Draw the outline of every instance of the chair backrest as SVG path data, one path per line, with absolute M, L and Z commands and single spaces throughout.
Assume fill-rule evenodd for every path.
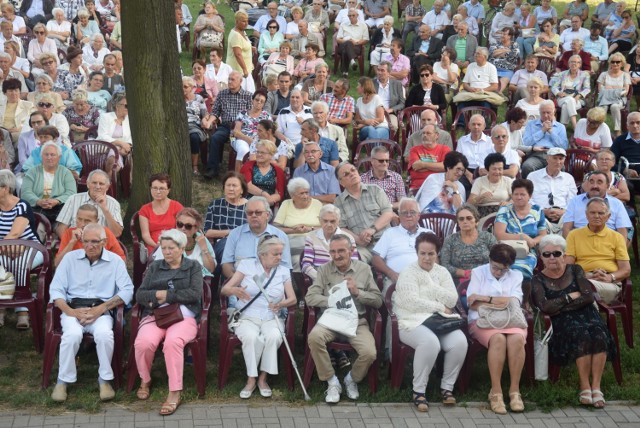
M 443 213 L 427 213 L 425 214 L 421 214 L 419 222 L 420 225 L 433 231 L 440 240 L 441 245 L 443 243 L 445 238 L 454 233 L 457 229 L 457 224 L 455 215 Z
M 90 172 L 97 169 L 106 171 L 107 159 L 114 156 L 114 165 L 117 164 L 120 156 L 117 147 L 113 144 L 109 142 L 96 140 L 85 140 L 87 141 L 74 142 L 72 148 L 76 153 L 82 164 L 82 172 L 77 182 L 79 192 L 86 191 L 87 182 L 86 181 Z M 110 178 L 111 184 L 108 192 L 111 197 L 116 197 L 117 174 L 113 170 Z
M 580 187 L 584 179 L 585 172 L 588 172 L 592 161 L 595 155 L 589 151 L 581 149 L 568 149 L 564 167 L 566 172 L 574 177 L 577 187 Z
M 401 144 L 403 149 L 406 147 L 409 137 L 414 133 L 421 129 L 420 114 L 428 108 L 424 106 L 412 106 L 404 109 L 399 113 L 398 117 L 399 127 L 401 130 L 402 135 Z
M 43 257 L 42 269 L 40 273 L 41 277 L 45 274 L 49 267 L 49 254 L 46 248 L 37 241 L 19 240 L 0 240 L 0 263 L 7 272 L 13 273 L 16 285 L 14 297 L 14 300 L 31 299 L 32 297 L 30 277 L 34 269 L 39 268 L 33 266 L 36 257 L 40 252 Z
M 395 159 L 400 162 L 402 158 L 402 150 L 399 144 L 392 140 L 386 139 L 367 139 L 367 140 L 360 142 L 355 149 L 353 155 L 353 160 L 356 164 L 361 157 L 363 150 L 367 158 L 371 156 L 371 153 L 374 147 L 379 146 L 385 146 L 389 151 L 390 159 Z
M 493 213 L 480 219 L 478 226 L 479 231 L 488 231 L 492 232 L 493 227 L 497 216 L 497 213 Z
M 555 59 L 551 58 L 543 57 L 538 57 L 538 63 L 537 70 L 544 72 L 547 76 L 549 80 L 554 73 L 555 73 L 556 63 Z
M 464 118 L 465 129 L 464 134 L 466 135 L 469 122 L 472 116 L 476 114 L 479 114 L 483 116 L 485 120 L 485 130 L 483 131 L 486 135 L 490 135 L 492 129 L 497 123 L 497 114 L 490 108 L 479 106 L 470 106 L 458 110 L 451 126 L 451 134 L 452 142 L 455 149 L 457 142 L 456 128 L 460 118 Z
M 34 231 L 46 248 L 49 249 L 52 247 L 53 236 L 51 223 L 49 221 L 44 215 L 40 213 L 34 212 L 34 217 L 36 230 Z M 42 229 L 44 233 L 45 238 L 43 240 L 38 229 Z

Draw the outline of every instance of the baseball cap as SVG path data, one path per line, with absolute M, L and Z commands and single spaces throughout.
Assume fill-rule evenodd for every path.
M 557 147 L 553 147 L 547 151 L 547 155 L 550 156 L 561 155 L 566 157 L 566 151 L 562 148 Z

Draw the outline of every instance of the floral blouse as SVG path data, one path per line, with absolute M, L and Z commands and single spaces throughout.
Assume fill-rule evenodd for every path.
M 58 76 L 53 88 L 54 92 L 66 92 L 70 94 L 80 85 L 84 82 L 84 75 L 81 73 L 74 74 L 69 71 L 65 70 L 58 70 Z
M 206 106 L 201 96 L 196 95 L 194 99 L 189 101 L 185 101 L 188 122 L 200 126 L 201 124 L 201 120 L 207 113 Z
M 96 126 L 98 126 L 100 115 L 100 113 L 98 109 L 92 106 L 89 110 L 86 115 L 79 115 L 71 105 L 64 110 L 62 114 L 68 121 L 69 125 L 73 125 L 82 126 L 89 128 Z
M 245 135 L 250 137 L 253 139 L 257 138 L 257 129 L 258 123 L 262 120 L 270 120 L 271 116 L 268 112 L 263 110 L 257 117 L 251 117 L 248 113 L 248 111 L 240 112 L 235 120 L 242 122 L 241 132 Z
M 493 64 L 497 69 L 509 70 L 511 71 L 515 70 L 519 61 L 519 48 L 517 43 L 513 42 L 511 46 L 505 46 L 500 43 L 492 44 L 489 49 L 490 53 L 490 57 L 489 62 Z M 509 49 L 509 52 L 505 55 L 499 58 L 493 58 L 493 54 L 495 50 L 504 48 Z

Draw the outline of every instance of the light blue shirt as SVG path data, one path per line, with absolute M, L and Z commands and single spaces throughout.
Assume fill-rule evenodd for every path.
M 82 164 L 76 153 L 72 150 L 62 144 L 61 147 L 62 153 L 58 164 L 64 166 L 70 170 L 75 172 L 79 175 L 81 174 Z M 22 166 L 22 171 L 25 173 L 32 168 L 41 164 L 42 164 L 42 159 L 41 154 L 42 146 L 38 146 L 31 152 L 29 157 Z
M 608 59 L 608 45 L 607 41 L 603 36 L 599 36 L 597 40 L 593 41 L 590 36 L 584 39 L 584 45 L 583 50 L 598 58 L 601 61 Z
M 27 10 L 26 15 L 30 18 L 31 18 L 38 15 L 45 16 L 45 14 L 43 6 L 43 0 L 33 0 L 29 9 Z
M 268 32 L 267 27 L 268 22 L 273 19 L 268 13 L 263 15 L 258 19 L 253 27 L 254 30 L 260 33 Z M 287 23 L 286 19 L 282 16 L 278 15 L 275 19 L 279 26 L 278 32 L 284 34 L 287 27 Z
M 419 51 L 424 52 L 422 53 L 427 53 L 430 45 L 430 37 L 429 40 L 425 41 L 422 41 L 420 46 Z
M 588 223 L 586 216 L 586 208 L 589 198 L 586 192 L 575 197 L 570 200 L 563 218 L 563 223 L 573 222 L 573 228 L 576 229 L 586 226 Z M 607 226 L 614 231 L 620 228 L 626 228 L 629 230 L 633 227 L 623 203 L 618 199 L 607 195 L 605 198 L 609 204 L 611 214 L 607 222 Z
M 543 147 L 547 148 L 558 147 L 565 149 L 568 147 L 568 140 L 565 126 L 559 122 L 554 120 L 552 127 L 551 132 L 544 132 L 542 129 L 542 123 L 540 119 L 530 120 L 527 124 L 523 136 L 523 143 L 525 146 L 536 147 Z
M 334 172 L 335 170 L 333 166 L 321 161 L 317 170 L 313 171 L 307 163 L 306 163 L 295 169 L 294 174 L 294 178 L 302 177 L 310 184 L 310 195 L 313 196 L 334 194 L 336 195 L 340 193 L 340 187 Z
M 289 240 L 286 234 L 279 229 L 269 224 L 263 232 L 259 235 L 255 235 L 251 230 L 249 224 L 245 224 L 234 229 L 229 233 L 223 254 L 222 263 L 231 263 L 238 264 L 242 259 L 251 258 L 257 258 L 257 247 L 259 239 L 266 234 L 270 234 L 278 236 L 284 243 L 284 247 L 281 261 L 281 265 L 289 269 L 292 269 Z
M 467 14 L 472 17 L 479 19 L 477 18 L 484 19 L 485 17 L 485 12 L 483 4 L 479 1 L 476 5 L 474 5 L 469 1 L 468 1 L 464 3 L 464 5 L 467 9 Z
M 124 262 L 119 256 L 105 249 L 98 260 L 92 264 L 87 257 L 84 248 L 70 252 L 64 256 L 56 271 L 50 286 L 50 303 L 58 299 L 69 301 L 74 298 L 97 298 L 106 301 L 117 295 L 122 299 L 125 305 L 132 302 L 134 287 Z

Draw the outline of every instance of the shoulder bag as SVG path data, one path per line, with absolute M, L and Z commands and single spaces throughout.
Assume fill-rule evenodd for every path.
M 429 329 L 436 335 L 443 335 L 462 328 L 465 324 L 465 322 L 461 317 L 457 316 L 450 316 L 452 317 L 445 316 L 438 312 L 434 312 L 430 317 L 425 320 L 422 324 Z
M 511 298 L 508 305 L 503 308 L 499 308 L 494 305 L 481 305 L 478 309 L 479 318 L 476 325 L 480 328 L 502 329 L 511 328 L 527 328 L 527 322 L 524 313 L 517 300 L 518 299 Z
M 526 258 L 530 250 L 527 241 L 523 240 L 501 240 L 500 243 L 506 244 L 510 246 L 516 250 L 516 258 L 519 259 Z M 521 234 L 524 234 L 521 224 L 519 219 L 511 207 L 509 211 L 514 218 L 518 224 L 519 229 Z
M 256 300 L 262 293 L 261 289 L 245 306 L 240 309 L 234 308 L 232 312 L 228 314 L 227 325 L 229 333 L 230 332 L 235 334 L 235 330 L 239 324 L 240 318 L 241 313 L 252 305 Z M 272 273 L 265 285 L 263 287 L 264 291 L 268 287 L 274 277 L 278 267 L 274 268 Z
M 153 313 L 155 320 L 157 326 L 162 329 L 166 329 L 175 324 L 184 320 L 184 317 L 182 312 L 180 303 L 173 303 L 171 304 L 167 304 L 153 309 Z M 173 289 L 173 278 L 168 281 L 168 289 Z

